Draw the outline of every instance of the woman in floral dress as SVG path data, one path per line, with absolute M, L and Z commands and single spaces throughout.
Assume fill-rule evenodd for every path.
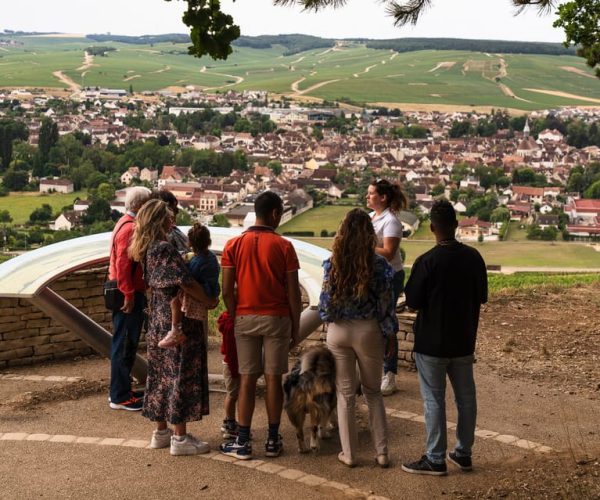
M 167 234 L 172 222 L 172 214 L 162 200 L 150 200 L 140 210 L 137 215 L 134 235 L 129 248 L 130 257 L 142 264 L 146 283 L 150 290 L 149 309 L 149 326 L 146 339 L 147 343 L 148 373 L 142 415 L 156 423 L 157 427 L 152 436 L 150 448 L 165 448 L 169 446 L 171 455 L 188 455 L 208 452 L 210 447 L 187 432 L 186 422 L 200 420 L 209 413 L 209 399 L 206 338 L 201 321 L 183 318 L 182 328 L 187 340 L 182 344 L 170 349 L 159 349 L 158 343 L 171 327 L 170 301 L 181 290 L 210 307 L 214 307 L 218 300 L 207 297 L 202 288 L 191 276 L 182 258 L 173 246 L 167 242 Z M 173 430 L 169 428 L 168 423 L 172 424 Z

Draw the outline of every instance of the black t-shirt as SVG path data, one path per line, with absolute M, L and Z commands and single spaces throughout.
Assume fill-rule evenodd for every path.
M 487 302 L 488 288 L 485 262 L 477 250 L 458 242 L 454 242 L 444 245 L 437 245 L 417 259 L 412 267 L 411 274 L 405 289 L 407 307 L 418 310 L 417 319 L 414 326 L 415 338 L 414 352 L 437 357 L 455 357 L 466 356 L 474 353 L 481 304 Z

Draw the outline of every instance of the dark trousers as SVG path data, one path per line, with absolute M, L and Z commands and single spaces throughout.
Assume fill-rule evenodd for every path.
M 112 402 L 121 403 L 130 399 L 131 385 L 130 375 L 134 364 L 144 319 L 144 310 L 146 302 L 145 295 L 137 291 L 134 296 L 134 307 L 131 313 L 127 314 L 121 311 L 113 312 L 113 333 L 111 347 L 111 368 L 110 397 Z

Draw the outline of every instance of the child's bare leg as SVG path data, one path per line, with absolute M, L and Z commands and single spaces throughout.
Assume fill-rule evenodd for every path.
M 171 300 L 170 304 L 172 323 L 171 329 L 163 339 L 158 343 L 158 347 L 165 348 L 177 346 L 185 341 L 185 336 L 181 330 L 181 325 L 183 314 L 181 311 L 181 299 L 177 296 Z
M 225 415 L 227 420 L 231 420 L 236 421 L 236 409 L 237 397 L 232 397 L 229 393 L 225 398 L 224 405 Z

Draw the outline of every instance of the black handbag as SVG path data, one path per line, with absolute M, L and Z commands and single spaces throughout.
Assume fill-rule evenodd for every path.
M 117 280 L 107 280 L 103 285 L 103 292 L 104 302 L 107 309 L 115 312 L 119 311 L 123 307 L 125 298 L 123 293 L 118 288 Z
M 105 306 L 108 310 L 115 312 L 120 311 L 124 304 L 125 298 L 123 293 L 119 290 L 117 280 L 105 280 L 103 287 L 103 294 Z M 113 243 L 111 249 L 111 256 L 114 251 L 114 241 L 118 233 L 125 224 L 132 223 L 134 221 L 123 223 L 113 238 Z M 132 270 L 132 276 L 135 274 L 136 262 L 133 263 Z M 108 276 L 108 269 L 107 271 L 107 278 Z

